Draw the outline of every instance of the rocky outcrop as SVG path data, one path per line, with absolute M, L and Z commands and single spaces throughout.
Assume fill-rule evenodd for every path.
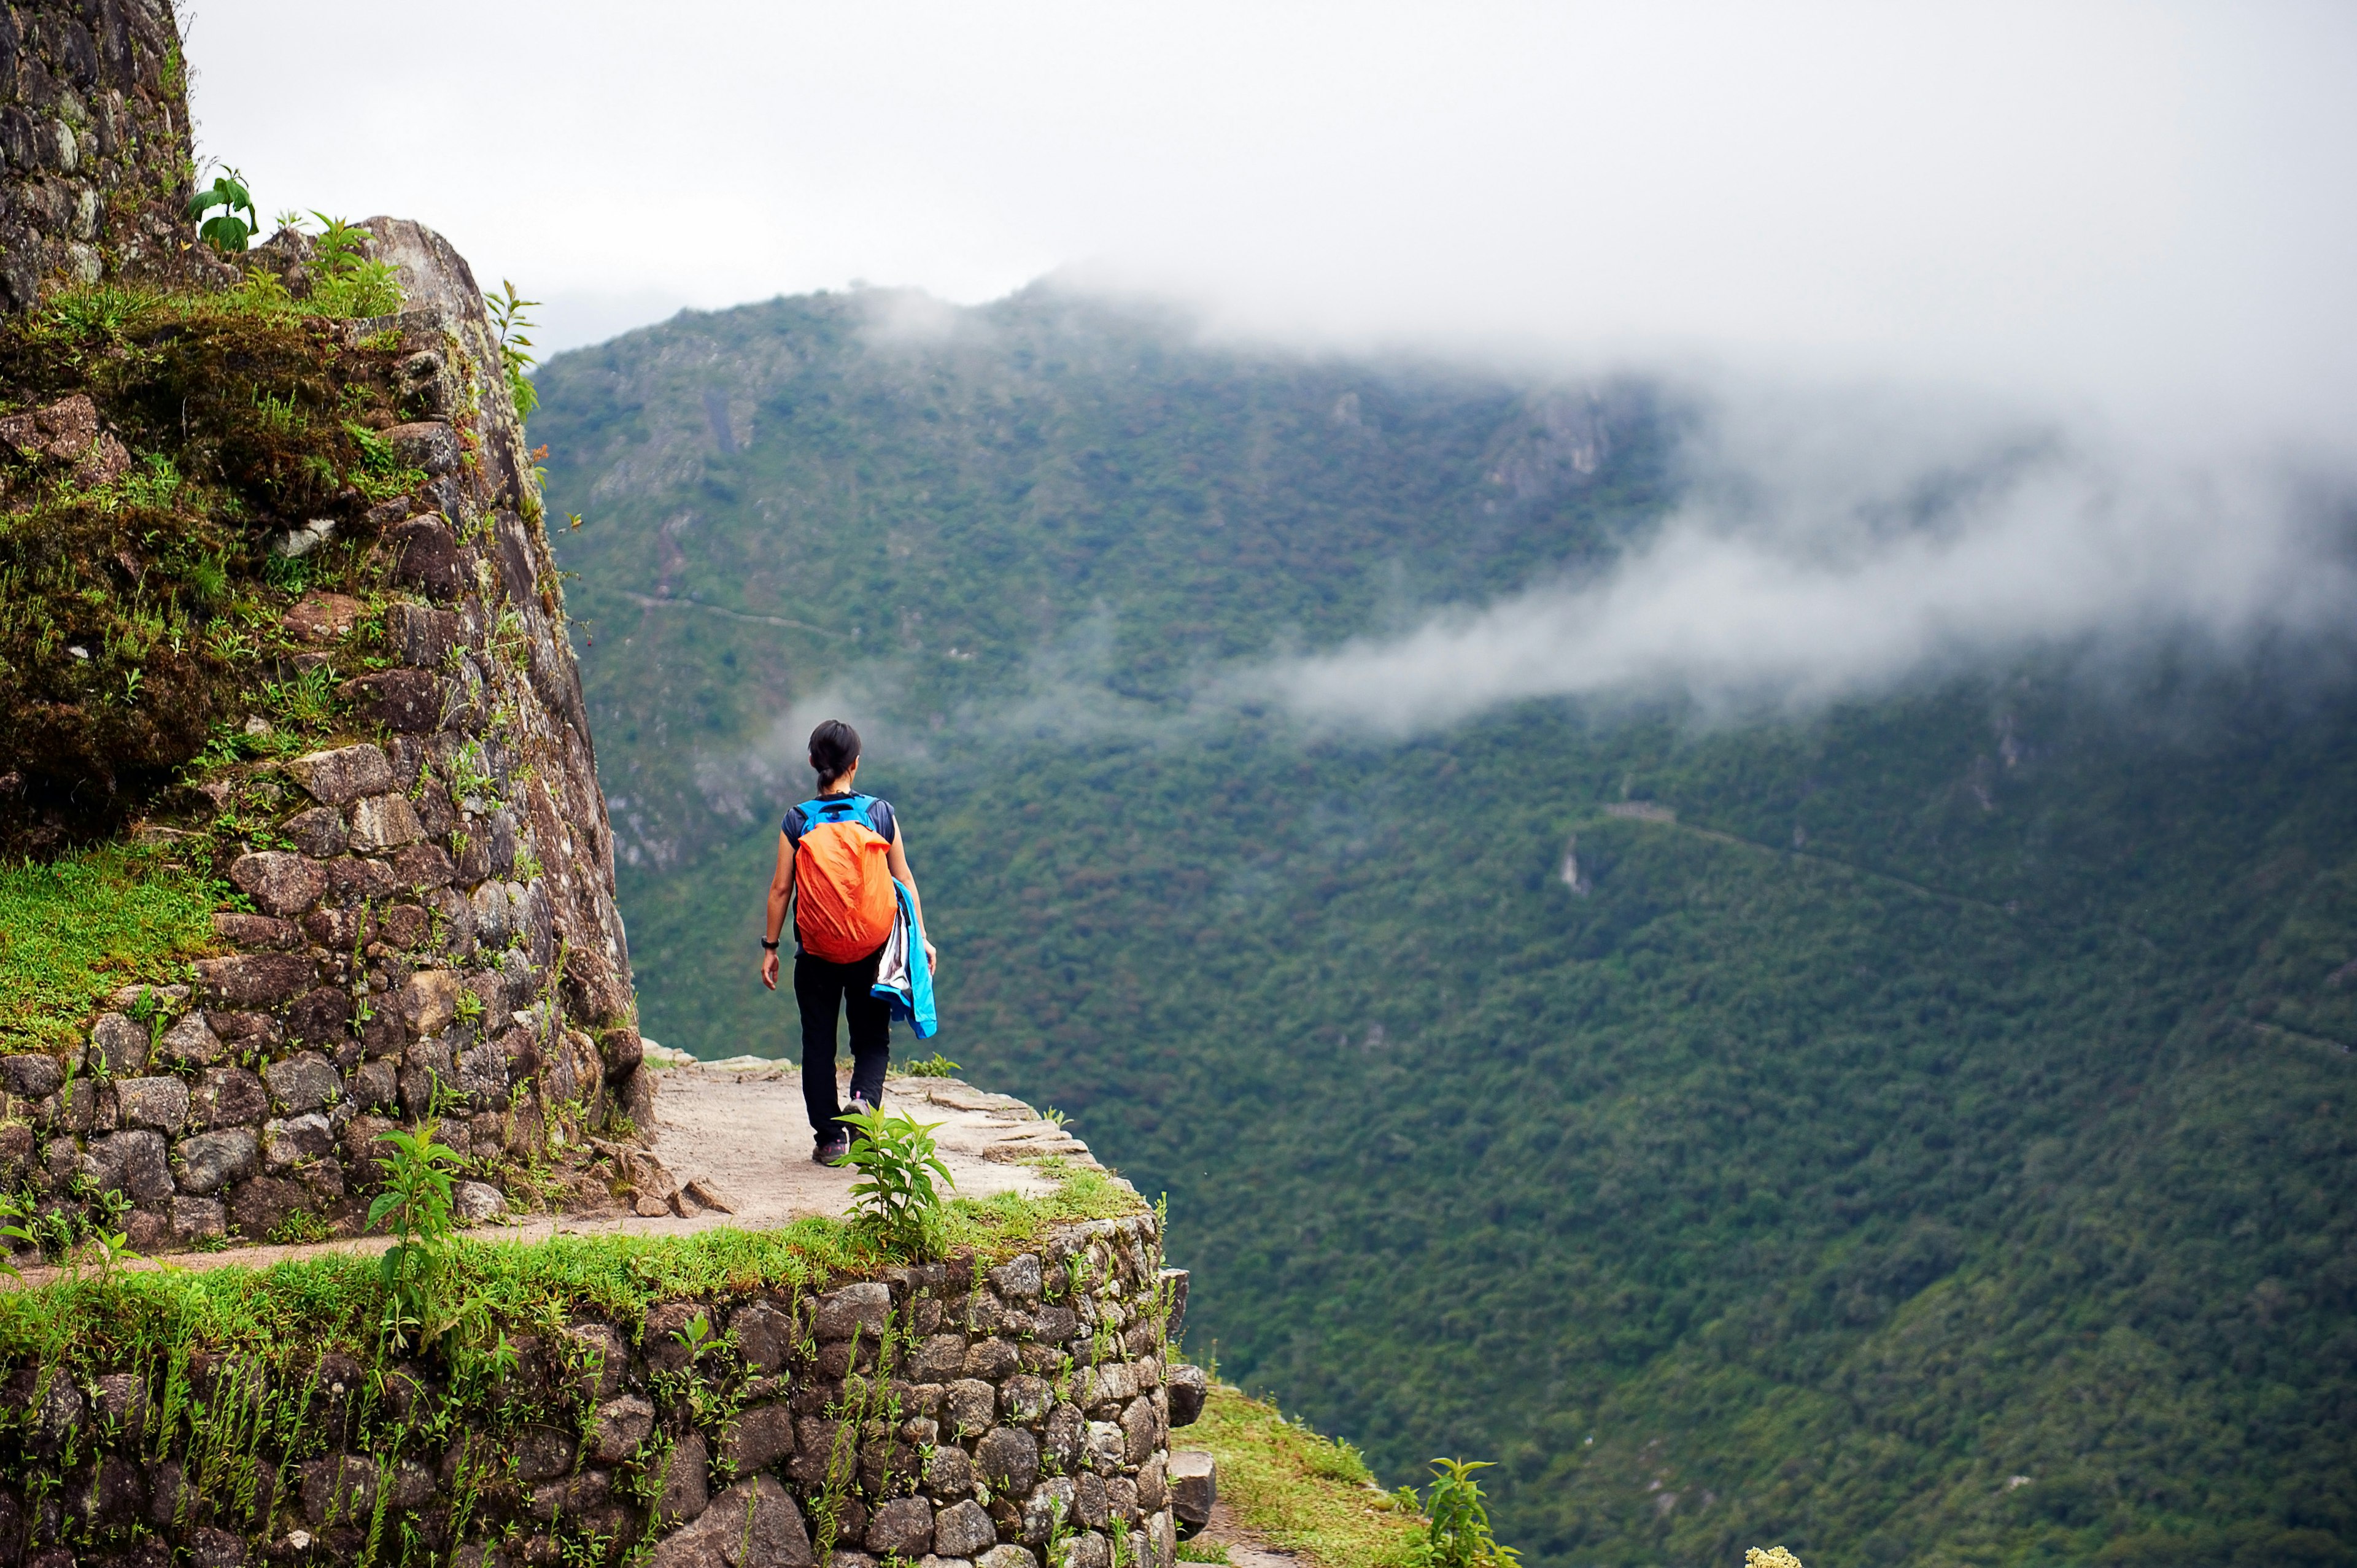
M 206 268 L 184 210 L 192 187 L 188 118 L 178 27 L 170 0 L 16 0 L 0 6 L 0 311 L 27 309 L 51 280 L 92 283 L 113 277 L 170 279 Z
M 351 726 L 348 740 L 299 756 L 216 770 L 199 789 L 219 816 L 206 834 L 242 904 L 214 918 L 222 955 L 198 961 L 188 984 L 129 990 L 89 1023 L 83 1049 L 9 1069 L 6 1112 L 25 1123 L 14 1144 L 0 1136 L 0 1178 L 30 1186 L 52 1206 L 129 1204 L 122 1220 L 142 1251 L 244 1235 L 356 1230 L 375 1171 L 376 1136 L 394 1121 L 427 1122 L 484 1176 L 582 1145 L 587 1133 L 650 1122 L 651 1079 L 639 1075 L 629 956 L 613 895 L 613 850 L 555 571 L 541 526 L 537 489 L 492 331 L 467 264 L 437 236 L 414 223 L 371 220 L 381 256 L 395 264 L 410 306 L 395 317 L 333 325 L 348 342 L 399 343 L 405 416 L 382 437 L 420 482 L 410 494 L 379 504 L 357 532 L 385 590 L 371 607 L 336 592 L 304 597 L 285 616 L 297 651 L 285 671 L 333 676 Z M 68 411 L 18 418 L 27 439 L 86 435 Z

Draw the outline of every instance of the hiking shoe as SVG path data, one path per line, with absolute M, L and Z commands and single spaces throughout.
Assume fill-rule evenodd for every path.
M 855 1092 L 848 1096 L 847 1105 L 844 1114 L 847 1116 L 854 1116 L 866 1113 L 876 1109 L 860 1095 Z
M 851 1140 L 847 1133 L 839 1132 L 816 1139 L 813 1158 L 813 1162 L 823 1165 L 839 1166 L 847 1159 Z

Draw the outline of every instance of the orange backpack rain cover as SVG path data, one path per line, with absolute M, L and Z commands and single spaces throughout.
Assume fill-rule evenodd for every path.
M 863 959 L 880 949 L 891 932 L 898 904 L 888 864 L 889 841 L 878 832 L 868 809 L 878 802 L 871 796 L 831 796 L 810 800 L 797 809 L 804 823 L 795 845 L 796 929 L 804 950 L 828 961 L 845 963 Z

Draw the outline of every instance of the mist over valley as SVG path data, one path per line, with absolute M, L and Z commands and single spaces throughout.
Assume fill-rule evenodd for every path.
M 1537 1563 L 1718 1560 L 1766 1538 L 1893 1563 L 1968 1550 L 2025 1560 L 2320 1552 L 2345 1526 L 2343 1391 L 2328 1352 L 2357 1279 L 2330 1172 L 2348 1160 L 2352 859 L 2348 492 L 2326 460 L 2149 440 L 1982 397 L 1679 373 L 1536 374 L 1455 357 L 1312 351 L 1203 331 L 1189 313 L 1050 283 L 974 309 L 870 289 L 692 314 L 554 360 L 539 375 L 553 505 L 587 520 L 563 539 L 648 1033 L 704 1055 L 793 1054 L 793 1032 L 746 955 L 780 810 L 808 791 L 800 738 L 819 716 L 851 718 L 873 757 L 861 781 L 901 808 L 943 961 L 944 1049 L 971 1070 L 1071 1114 L 1100 1153 L 1170 1202 L 1200 1293 L 1189 1344 L 1405 1480 L 1433 1451 L 1498 1456 L 1501 1529 Z

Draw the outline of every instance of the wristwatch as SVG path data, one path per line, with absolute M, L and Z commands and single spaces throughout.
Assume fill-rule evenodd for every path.
M 766 951 L 775 952 L 779 950 L 780 943 L 776 940 L 764 939 L 761 942 L 762 947 Z

